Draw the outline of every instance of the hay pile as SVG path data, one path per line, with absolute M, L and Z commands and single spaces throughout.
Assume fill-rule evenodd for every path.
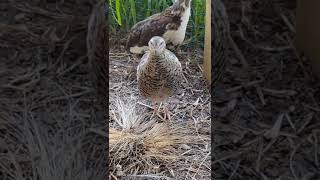
M 184 155 L 190 151 L 192 145 L 209 138 L 202 135 L 196 135 L 194 129 L 174 124 L 169 124 L 165 122 L 157 122 L 156 118 L 152 117 L 137 115 L 134 101 L 124 103 L 121 99 L 117 99 L 116 109 L 112 112 L 118 112 L 111 117 L 117 122 L 117 127 L 113 127 L 109 128 L 109 163 L 110 173 L 112 177 L 152 177 L 156 178 L 165 177 L 169 178 L 164 172 L 169 172 L 171 176 L 177 178 L 175 167 L 179 166 L 179 163 L 183 163 L 185 158 Z M 208 151 L 208 156 L 210 155 L 210 151 Z

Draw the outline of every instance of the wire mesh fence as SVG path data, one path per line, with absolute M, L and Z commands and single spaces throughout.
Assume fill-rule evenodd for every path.
M 175 0 L 109 0 L 108 3 L 109 7 L 109 11 L 110 33 L 111 36 L 119 36 L 120 34 L 124 34 L 129 31 L 132 26 L 136 23 L 154 14 L 162 11 L 166 8 L 172 5 Z M 189 43 L 187 44 L 192 45 L 200 43 L 202 44 L 204 40 L 205 14 L 205 0 L 193 0 L 191 6 L 191 14 L 188 25 L 186 35 L 186 39 Z

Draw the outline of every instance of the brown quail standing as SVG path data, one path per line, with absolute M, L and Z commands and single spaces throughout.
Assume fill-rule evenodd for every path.
M 162 37 L 156 36 L 151 38 L 148 44 L 150 49 L 142 57 L 137 69 L 137 77 L 140 94 L 144 97 L 151 99 L 153 105 L 154 113 L 157 113 L 156 102 L 168 102 L 169 98 L 177 92 L 180 86 L 183 79 L 182 68 L 181 64 L 176 56 L 170 51 L 166 49 L 166 45 L 165 41 Z M 166 105 L 165 104 L 164 111 L 165 114 L 164 119 L 171 120 L 170 113 Z

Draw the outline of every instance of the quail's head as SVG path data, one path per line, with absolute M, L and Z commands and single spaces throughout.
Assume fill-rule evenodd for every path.
M 191 0 L 175 0 L 175 4 L 176 3 L 180 6 L 184 7 L 185 8 L 190 6 L 190 4 Z
M 163 52 L 165 50 L 166 46 L 165 40 L 161 37 L 157 36 L 155 36 L 151 38 L 148 44 L 149 46 L 150 51 L 154 53 L 159 54 Z

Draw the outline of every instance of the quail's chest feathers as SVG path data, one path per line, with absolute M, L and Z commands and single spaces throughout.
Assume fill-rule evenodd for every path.
M 148 60 L 144 65 L 143 70 L 144 68 L 144 75 L 148 81 L 155 83 L 159 83 L 160 84 L 165 81 L 169 78 L 170 70 L 168 62 L 164 53 L 160 54 L 152 53 L 151 52 Z
M 181 66 L 178 60 L 173 53 L 165 49 L 164 51 L 160 52 L 153 51 L 149 51 L 141 63 L 138 69 L 138 78 L 139 90 L 142 96 L 150 98 L 161 99 L 165 99 L 176 93 L 180 85 L 180 78 Z
M 153 74 L 156 75 L 161 75 L 159 74 L 164 73 L 164 71 L 166 64 L 165 56 L 162 54 L 154 54 L 150 57 L 149 62 L 148 64 L 147 62 L 147 65 L 152 72 L 153 70 Z

